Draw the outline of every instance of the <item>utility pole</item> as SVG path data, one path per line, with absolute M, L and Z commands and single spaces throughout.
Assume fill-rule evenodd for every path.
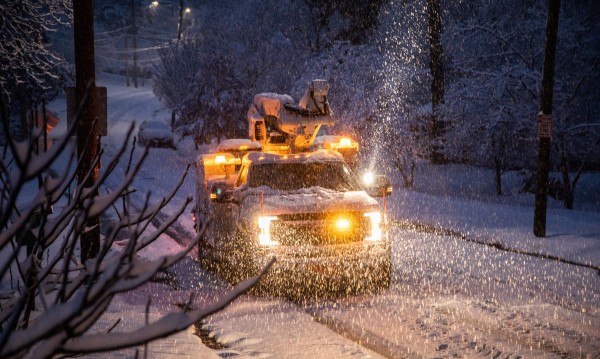
M 184 7 L 183 0 L 180 0 L 179 3 L 179 14 L 178 25 L 177 40 L 179 44 L 180 39 L 181 41 L 183 22 L 183 15 Z
M 184 5 L 183 0 L 179 0 L 179 16 L 178 20 L 177 37 L 177 46 L 179 46 L 179 43 L 181 39 L 182 34 L 183 20 Z M 174 131 L 175 125 L 176 115 L 174 110 L 172 110 L 171 117 L 171 127 Z
M 551 141 L 552 121 L 553 86 L 558 27 L 560 8 L 560 0 L 549 0 L 549 8 L 546 31 L 546 44 L 542 79 L 541 96 L 541 111 L 538 115 L 537 120 L 538 144 L 538 163 L 536 175 L 536 190 L 533 232 L 536 237 L 546 237 L 546 221 L 549 165 Z
M 135 89 L 138 87 L 138 74 L 137 51 L 137 39 L 138 35 L 137 18 L 137 2 L 134 0 L 130 0 L 130 9 L 131 13 L 130 13 L 132 41 L 133 50 L 132 52 L 133 60 L 132 77 Z
M 93 161 L 97 157 L 100 144 L 98 126 L 98 101 L 95 89 L 94 33 L 93 26 L 94 22 L 93 13 L 93 0 L 73 0 L 74 35 L 76 77 L 76 103 L 82 105 L 77 124 L 77 152 L 81 162 L 77 172 L 77 181 L 80 186 L 91 187 L 95 184 L 98 176 L 98 167 L 92 168 Z M 87 227 L 92 229 L 80 235 L 81 257 L 82 263 L 98 254 L 100 245 L 99 221 L 97 217 L 87 219 Z M 86 182 L 86 176 L 91 170 L 93 174 Z M 82 102 L 87 94 L 87 101 Z

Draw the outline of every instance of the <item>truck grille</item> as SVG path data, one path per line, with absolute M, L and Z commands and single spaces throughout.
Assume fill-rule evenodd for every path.
M 278 215 L 278 219 L 272 222 L 270 230 L 272 239 L 283 245 L 314 245 L 341 244 L 362 241 L 369 234 L 371 225 L 369 218 L 364 216 L 363 212 L 345 212 L 341 213 L 307 213 Z M 336 222 L 342 218 L 346 219 L 350 225 L 348 228 L 341 230 L 336 226 Z

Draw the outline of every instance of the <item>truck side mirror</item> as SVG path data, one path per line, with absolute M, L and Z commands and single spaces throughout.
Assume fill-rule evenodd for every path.
M 366 191 L 370 196 L 375 197 L 386 197 L 392 194 L 392 187 L 391 182 L 387 176 L 383 175 L 376 175 L 371 183 L 365 186 Z
M 224 203 L 231 202 L 233 199 L 232 193 L 227 187 L 225 183 L 216 183 L 211 186 L 210 193 L 210 200 L 217 203 Z

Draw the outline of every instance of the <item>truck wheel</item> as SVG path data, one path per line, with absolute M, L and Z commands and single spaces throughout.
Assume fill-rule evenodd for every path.
M 217 251 L 214 244 L 208 239 L 215 234 L 212 230 L 212 221 L 209 221 L 206 225 L 207 227 L 204 232 L 200 237 L 198 241 L 198 260 L 203 268 L 214 272 L 218 272 L 219 257 L 217 258 Z M 199 233 L 202 229 L 202 225 L 199 221 L 197 224 Z
M 387 255 L 382 259 L 382 263 L 380 263 L 379 269 L 377 272 L 377 277 L 374 283 L 373 290 L 384 290 L 389 288 L 391 281 L 391 274 L 392 270 L 391 265 L 391 251 L 388 251 Z
M 238 229 L 235 233 L 224 242 L 224 260 L 227 264 L 226 273 L 226 277 L 232 284 L 236 284 L 257 274 L 256 266 L 254 262 L 253 253 L 254 248 L 247 232 Z
M 391 281 L 391 263 L 392 262 L 388 261 L 387 262 L 384 266 L 382 273 L 381 280 L 379 283 L 379 289 L 380 289 L 384 290 L 389 288 Z

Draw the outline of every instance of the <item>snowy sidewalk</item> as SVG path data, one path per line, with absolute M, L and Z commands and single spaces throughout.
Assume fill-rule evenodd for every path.
M 147 358 L 157 358 L 166 359 L 175 358 L 179 359 L 194 358 L 220 359 L 221 357 L 213 350 L 204 345 L 199 337 L 193 334 L 194 327 L 190 327 L 185 331 L 174 334 L 166 338 L 159 339 L 148 344 L 147 349 Z M 145 305 L 127 303 L 121 296 L 117 296 L 106 311 L 94 326 L 92 330 L 106 331 L 120 319 L 119 324 L 111 331 L 115 333 L 122 332 L 130 332 L 145 325 L 146 321 Z M 129 348 L 115 351 L 89 354 L 84 356 L 84 358 L 144 358 L 144 346 L 139 346 L 135 348 Z M 161 317 L 160 311 L 155 308 L 151 307 L 149 318 L 149 322 L 155 321 Z M 136 350 L 139 352 L 136 357 Z
M 299 358 L 368 358 L 373 359 L 384 358 L 374 352 L 334 332 L 327 327 L 315 321 L 311 315 L 289 302 L 274 299 L 242 298 L 237 299 L 222 311 L 208 317 L 205 326 L 224 348 L 220 349 L 212 349 L 206 346 L 198 336 L 194 335 L 193 326 L 182 332 L 149 343 L 146 352 L 144 346 L 100 353 L 87 354 L 83 358 L 141 358 L 146 354 L 150 359 L 198 358 L 217 359 L 225 357 L 252 358 L 282 357 Z M 105 332 L 120 320 L 112 332 L 131 332 L 146 325 L 146 306 L 141 302 L 149 295 L 153 298 L 148 322 L 153 322 L 170 310 L 177 310 L 176 305 L 189 296 L 191 290 L 185 289 L 177 290 L 161 284 L 151 283 L 131 292 L 117 296 L 91 331 Z M 198 289 L 198 296 L 194 298 L 194 307 L 212 302 L 218 293 L 203 289 Z
M 547 223 L 546 238 L 538 238 L 533 235 L 533 207 L 499 204 L 440 197 L 410 191 L 398 190 L 389 198 L 388 209 L 391 217 L 396 220 L 427 225 L 459 232 L 471 239 L 483 242 L 496 243 L 513 250 L 559 258 L 580 264 L 600 268 L 600 213 L 551 208 L 547 212 Z

